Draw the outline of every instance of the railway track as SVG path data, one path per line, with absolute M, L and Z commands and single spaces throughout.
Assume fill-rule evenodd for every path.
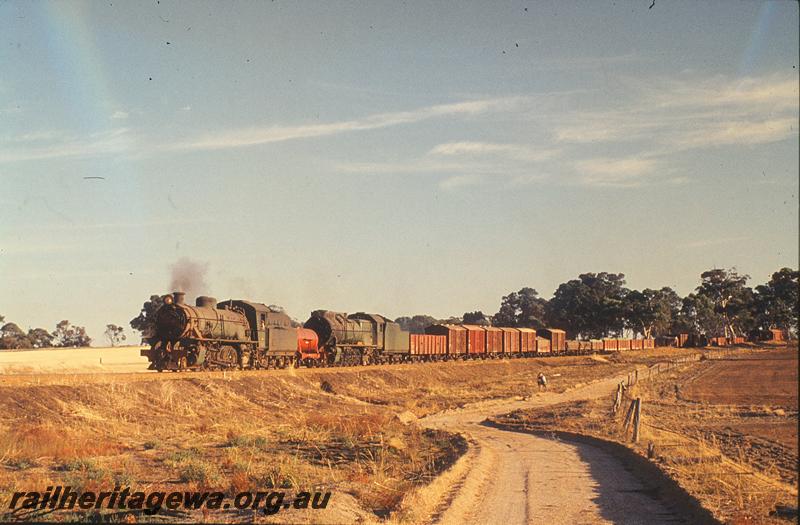
M 115 370 L 113 364 L 104 367 L 93 364 L 89 367 L 74 370 L 62 369 L 58 371 L 44 369 L 33 372 L 27 371 L 3 374 L 3 384 L 8 385 L 31 385 L 153 381 L 204 379 L 226 379 L 233 380 L 250 377 L 268 377 L 284 375 L 297 376 L 328 374 L 346 374 L 385 370 L 389 371 L 418 370 L 423 367 L 456 366 L 502 366 L 511 362 L 540 361 L 569 364 L 572 360 L 584 358 L 589 356 L 560 356 L 523 357 L 511 359 L 461 360 L 452 360 L 444 362 L 420 362 L 370 365 L 365 366 L 307 367 L 276 369 L 187 370 L 170 373 L 160 373 L 146 369 L 148 362 L 142 359 L 137 363 L 127 362 L 119 366 L 124 368 Z M 129 370 L 134 367 L 142 367 L 137 370 Z M 80 352 L 80 348 L 73 351 Z

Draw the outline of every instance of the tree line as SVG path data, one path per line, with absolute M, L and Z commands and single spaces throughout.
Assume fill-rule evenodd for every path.
M 67 320 L 63 320 L 57 324 L 55 330 L 50 332 L 43 328 L 32 328 L 25 332 L 16 323 L 10 322 L 3 324 L 5 320 L 4 316 L 0 315 L 0 349 L 29 349 L 87 347 L 91 344 L 92 339 L 87 333 L 85 327 L 74 325 Z M 123 328 L 114 324 L 108 324 L 104 333 L 106 341 L 112 346 L 117 346 L 127 339 Z
M 525 287 L 502 297 L 498 311 L 493 315 L 486 315 L 481 311 L 466 312 L 460 317 L 437 319 L 428 315 L 401 316 L 394 321 L 413 333 L 423 333 L 425 327 L 437 323 L 456 323 L 533 328 L 556 327 L 566 330 L 569 338 L 587 339 L 620 336 L 626 331 L 646 338 L 692 332 L 709 337 L 724 336 L 728 337 L 745 336 L 756 338 L 764 337 L 770 329 L 779 329 L 797 335 L 798 325 L 798 271 L 786 267 L 774 272 L 767 283 L 752 288 L 748 286 L 749 276 L 740 274 L 734 269 L 712 269 L 700 274 L 700 285 L 684 298 L 671 288 L 628 290 L 623 273 L 586 273 L 559 285 L 551 299 L 543 299 L 533 287 Z

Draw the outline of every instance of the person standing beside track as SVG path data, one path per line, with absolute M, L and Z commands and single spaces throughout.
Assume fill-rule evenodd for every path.
M 541 372 L 540 372 L 537 377 L 537 383 L 540 391 L 543 390 L 547 391 L 547 380 L 545 375 Z

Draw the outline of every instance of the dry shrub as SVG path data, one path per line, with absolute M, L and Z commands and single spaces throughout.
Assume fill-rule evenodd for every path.
M 390 414 L 371 411 L 366 413 L 356 414 L 346 414 L 326 412 L 316 412 L 305 415 L 305 423 L 309 429 L 325 431 L 338 438 L 345 438 L 353 440 L 370 440 L 385 426 L 392 415 Z
M 201 487 L 215 487 L 219 485 L 222 477 L 216 465 L 206 460 L 198 458 L 190 458 L 180 462 L 177 468 L 180 480 L 187 483 L 192 483 Z
M 229 481 L 230 481 L 230 492 L 233 494 L 237 494 L 251 489 L 253 485 L 252 484 L 250 478 L 246 472 L 242 471 L 236 471 L 231 474 Z
M 406 483 L 395 487 L 387 486 L 377 483 L 372 483 L 366 491 L 360 494 L 360 499 L 363 505 L 370 509 L 376 515 L 382 518 L 387 517 L 392 511 L 398 507 L 409 487 Z

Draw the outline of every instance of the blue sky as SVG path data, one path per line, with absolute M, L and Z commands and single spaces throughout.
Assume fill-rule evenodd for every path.
M 392 316 L 419 313 L 448 316 L 476 309 L 496 313 L 501 295 L 531 285 L 548 298 L 559 284 L 589 270 L 623 272 L 632 288 L 669 286 L 688 294 L 706 268 L 734 266 L 760 283 L 781 266 L 798 266 L 798 7 L 796 2 L 668 2 L 548 3 L 440 2 L 161 2 L 4 2 L 0 12 L 0 313 L 24 326 L 52 327 L 63 318 L 85 325 L 97 339 L 106 323 L 126 324 L 150 293 L 169 291 L 171 264 L 188 257 L 206 269 L 204 290 L 218 298 L 241 297 L 282 305 L 300 321 L 314 308 L 376 311 Z

